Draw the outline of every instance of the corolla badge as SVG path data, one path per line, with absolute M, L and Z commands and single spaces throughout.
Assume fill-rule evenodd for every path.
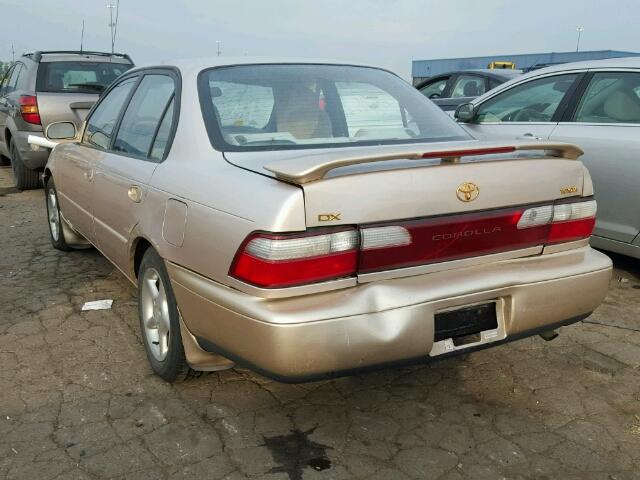
M 460 201 L 466 202 L 470 202 L 474 200 L 478 197 L 480 192 L 479 187 L 475 184 L 471 182 L 465 182 L 458 186 L 456 193 L 457 197 Z

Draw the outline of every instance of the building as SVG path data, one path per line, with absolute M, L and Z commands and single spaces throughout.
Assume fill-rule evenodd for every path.
M 601 50 L 597 51 L 559 52 L 525 54 L 503 55 L 425 60 L 413 60 L 412 65 L 412 75 L 414 84 L 433 76 L 452 71 L 474 69 L 486 69 L 489 64 L 494 61 L 509 61 L 515 63 L 517 69 L 527 70 L 553 64 L 590 60 L 635 56 L 640 56 L 639 52 L 633 52 L 609 50 Z

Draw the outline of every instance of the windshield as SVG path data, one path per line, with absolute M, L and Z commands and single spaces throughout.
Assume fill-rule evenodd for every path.
M 205 121 L 213 146 L 222 151 L 273 150 L 302 148 L 339 147 L 354 145 L 373 145 L 470 139 L 469 135 L 442 111 L 408 84 L 389 72 L 373 68 L 331 65 L 253 65 L 209 69 L 199 76 L 199 91 Z
M 130 64 L 103 62 L 86 62 L 75 61 L 71 62 L 44 62 L 39 65 L 36 90 L 42 92 L 75 93 L 100 93 L 120 75 L 132 67 Z

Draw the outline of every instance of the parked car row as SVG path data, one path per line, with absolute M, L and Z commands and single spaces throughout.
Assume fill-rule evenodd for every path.
M 129 55 L 95 52 L 53 51 L 37 51 L 22 55 L 0 80 L 0 156 L 10 158 L 18 189 L 31 189 L 41 186 L 40 177 L 48 157 L 48 150 L 30 146 L 27 142 L 28 135 L 43 136 L 43 128 L 50 123 L 63 120 L 72 121 L 78 128 L 102 91 L 120 75 L 134 65 Z
M 300 381 L 462 353 L 541 333 L 551 339 L 553 329 L 584 319 L 603 301 L 613 269 L 609 258 L 589 246 L 597 209 L 590 174 L 580 161 L 581 147 L 551 139 L 505 135 L 499 141 L 477 139 L 473 126 L 464 128 L 415 89 L 387 70 L 348 64 L 221 57 L 127 70 L 106 89 L 81 126 L 72 121 L 50 123 L 45 139 L 31 136 L 32 145 L 54 146 L 44 173 L 47 216 L 53 247 L 66 251 L 94 244 L 139 290 L 139 317 L 144 345 L 153 371 L 172 382 L 188 369 L 217 370 L 240 364 L 281 380 Z M 457 117 L 473 123 L 478 118 L 535 118 L 552 108 L 544 98 L 528 109 L 504 107 L 483 111 L 496 97 L 492 91 L 473 105 L 459 108 Z M 546 89 L 567 95 L 573 86 L 554 82 Z M 505 93 L 520 84 L 515 80 L 503 87 Z M 616 162 L 609 148 L 599 155 Z M 601 115 L 595 105 L 588 115 Z

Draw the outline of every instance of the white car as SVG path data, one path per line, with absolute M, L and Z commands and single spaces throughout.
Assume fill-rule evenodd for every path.
M 576 143 L 586 152 L 580 159 L 588 168 L 593 180 L 598 206 L 598 216 L 591 244 L 597 247 L 635 257 L 640 259 L 640 192 L 637 181 L 640 176 L 640 57 L 632 57 L 558 65 L 535 71 L 501 85 L 470 103 L 459 106 L 455 116 L 464 128 L 477 138 L 488 140 L 501 140 L 519 138 Z

